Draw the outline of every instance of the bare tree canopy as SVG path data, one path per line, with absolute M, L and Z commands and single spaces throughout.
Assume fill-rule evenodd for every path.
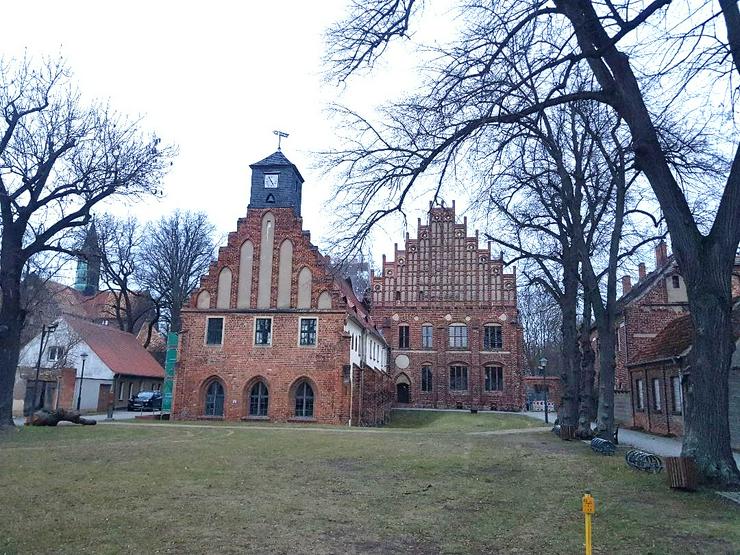
M 147 227 L 142 254 L 141 283 L 159 303 L 162 308 L 162 318 L 168 325 L 170 331 L 179 332 L 181 328 L 180 311 L 196 287 L 201 276 L 207 273 L 213 259 L 216 245 L 214 237 L 214 226 L 209 222 L 205 213 L 199 212 L 176 211 Z
M 137 121 L 131 122 L 104 105 L 90 105 L 83 102 L 70 77 L 70 72 L 62 60 L 50 60 L 37 65 L 28 60 L 12 61 L 1 60 L 0 65 L 0 216 L 2 236 L 0 248 L 0 287 L 2 291 L 2 305 L 0 309 L 0 426 L 11 426 L 12 392 L 20 345 L 20 336 L 25 316 L 20 297 L 22 271 L 26 262 L 36 254 L 44 252 L 70 252 L 74 248 L 69 230 L 88 224 L 91 208 L 114 195 L 141 198 L 154 193 L 174 154 L 172 147 L 163 146 L 155 136 L 143 136 Z
M 465 25 L 455 43 L 436 50 L 436 58 L 424 68 L 429 78 L 422 90 L 385 108 L 378 124 L 349 109 L 339 109 L 354 133 L 346 149 L 331 156 L 328 164 L 340 167 L 343 177 L 336 199 L 351 211 L 344 221 L 346 247 L 355 248 L 376 224 L 388 216 L 403 211 L 413 189 L 431 175 L 439 187 L 465 163 L 471 151 L 487 152 L 490 139 L 506 126 L 574 101 L 595 101 L 612 109 L 627 126 L 636 169 L 645 175 L 659 203 L 669 231 L 676 259 L 687 285 L 689 305 L 696 333 L 689 361 L 683 454 L 694 458 L 706 479 L 740 483 L 740 474 L 730 451 L 728 416 L 728 372 L 734 344 L 730 319 L 730 277 L 740 237 L 740 146 L 734 124 L 737 80 L 740 75 L 740 12 L 736 1 L 631 0 L 599 2 L 585 0 L 509 0 L 461 2 L 459 11 Z M 410 35 L 419 12 L 419 3 L 387 0 L 352 4 L 346 18 L 329 31 L 329 56 L 334 74 L 342 80 L 374 62 L 392 40 Z M 693 216 L 691 190 L 721 190 L 713 219 L 705 227 Z M 722 152 L 732 152 L 732 162 L 718 173 Z M 706 144 L 716 143 L 715 155 L 704 158 Z M 680 133 L 670 133 L 676 121 L 684 124 Z

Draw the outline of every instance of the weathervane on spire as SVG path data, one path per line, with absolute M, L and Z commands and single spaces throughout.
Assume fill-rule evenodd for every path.
M 290 135 L 288 133 L 278 130 L 274 130 L 273 132 L 277 137 L 278 135 L 278 151 L 282 150 L 281 149 L 281 142 L 282 138 L 286 138 Z

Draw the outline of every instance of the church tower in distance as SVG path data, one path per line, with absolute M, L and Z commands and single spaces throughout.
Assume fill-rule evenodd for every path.
M 74 285 L 74 289 L 86 296 L 91 296 L 98 293 L 101 267 L 101 255 L 98 243 L 98 235 L 94 223 L 88 228 L 83 245 L 77 258 L 77 262 L 76 277 Z

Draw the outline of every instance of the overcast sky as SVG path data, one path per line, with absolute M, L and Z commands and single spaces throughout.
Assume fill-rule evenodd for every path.
M 155 131 L 164 141 L 178 145 L 180 152 L 164 184 L 165 197 L 161 202 L 150 200 L 130 208 L 141 219 L 152 219 L 177 207 L 206 211 L 223 235 L 234 229 L 238 218 L 245 214 L 249 193 L 249 166 L 276 150 L 275 128 L 291 133 L 282 150 L 298 166 L 306 180 L 303 199 L 304 228 L 311 230 L 313 241 L 319 244 L 329 231 L 325 226 L 329 219 L 323 208 L 333 186 L 318 171 L 313 153 L 334 147 L 336 132 L 325 111 L 332 102 L 345 104 L 364 113 L 412 88 L 415 82 L 414 61 L 405 45 L 383 59 L 370 78 L 353 80 L 348 87 L 323 81 L 324 30 L 342 15 L 346 0 L 259 2 L 146 2 L 138 0 L 123 2 L 29 0 L 4 4 L 3 55 L 7 58 L 27 53 L 34 58 L 61 54 L 67 59 L 81 90 L 87 97 L 106 100 L 121 113 L 144 117 L 144 127 Z M 448 12 L 426 12 L 432 23 L 421 27 L 418 42 L 431 42 L 451 28 Z M 384 236 L 374 242 L 375 260 L 403 236 Z M 435 9 L 446 10 L 444 3 L 435 3 Z

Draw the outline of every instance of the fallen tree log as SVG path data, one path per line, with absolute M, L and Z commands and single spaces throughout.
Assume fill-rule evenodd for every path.
M 33 413 L 31 421 L 31 426 L 55 426 L 60 422 L 65 421 L 77 424 L 86 425 L 96 425 L 96 420 L 83 418 L 78 411 L 62 409 L 51 411 L 44 408 Z

